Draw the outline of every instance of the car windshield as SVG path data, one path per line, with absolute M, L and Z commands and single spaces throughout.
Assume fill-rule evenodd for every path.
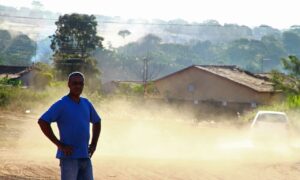
M 257 118 L 257 122 L 265 122 L 280 123 L 286 123 L 287 121 L 287 119 L 285 115 L 279 114 L 273 114 L 270 113 L 266 114 L 260 114 Z

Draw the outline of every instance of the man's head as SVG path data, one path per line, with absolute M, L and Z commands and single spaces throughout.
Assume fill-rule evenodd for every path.
M 69 74 L 68 81 L 68 86 L 70 90 L 70 93 L 73 95 L 78 96 L 82 93 L 84 85 L 84 75 L 80 72 L 73 72 Z

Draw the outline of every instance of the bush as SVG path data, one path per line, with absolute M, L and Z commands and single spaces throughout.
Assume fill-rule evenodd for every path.
M 119 83 L 116 93 L 120 95 L 133 96 L 142 96 L 143 94 L 143 85 L 134 83 L 126 83 L 123 82 Z
M 6 87 L 0 86 L 0 107 L 3 106 L 8 105 L 9 103 L 10 97 L 11 99 L 10 95 L 11 96 L 9 91 L 8 88 L 9 87 Z
M 120 95 L 135 96 L 143 96 L 144 94 L 144 84 L 135 83 L 131 82 L 120 82 L 118 85 L 116 93 Z M 158 91 L 153 82 L 148 82 L 146 86 L 146 92 L 145 92 L 147 96 L 149 96 L 154 95 L 158 93 Z
M 21 85 L 21 81 L 16 79 L 10 79 L 6 77 L 2 78 L 0 80 L 0 85 L 7 85 L 16 86 L 20 86 Z
M 20 87 L 10 86 L 0 86 L 0 107 L 13 109 L 15 111 L 20 110 L 24 110 L 32 107 L 34 103 L 39 102 L 40 102 L 47 97 L 48 97 L 48 93 L 46 92 L 37 92 L 32 89 L 25 89 Z
M 300 59 L 299 59 L 295 56 L 288 56 L 287 58 L 283 58 L 282 61 L 284 68 L 284 69 L 287 74 L 284 74 L 277 71 L 273 71 L 271 80 L 272 80 L 275 89 L 280 90 L 287 96 L 286 101 L 284 104 L 288 107 L 292 109 L 300 107 Z
M 293 95 L 287 97 L 287 103 L 289 107 L 294 109 L 295 108 L 299 108 L 300 106 L 300 95 L 296 95 L 292 96 Z
M 37 73 L 34 77 L 33 82 L 35 88 L 38 89 L 44 89 L 49 85 L 53 78 L 53 75 L 50 73 L 42 73 L 41 72 Z

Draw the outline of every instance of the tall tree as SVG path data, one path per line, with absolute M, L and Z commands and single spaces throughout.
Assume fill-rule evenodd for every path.
M 78 14 L 74 13 L 75 14 L 67 14 L 60 16 L 56 24 L 57 28 L 54 35 L 50 36 L 51 40 L 51 48 L 54 52 L 54 59 L 58 77 L 60 79 L 64 79 L 71 72 L 76 71 L 80 71 L 84 73 L 86 77 L 88 77 L 86 82 L 88 89 L 93 90 L 99 90 L 100 80 L 100 72 L 96 65 L 97 65 L 97 60 L 90 54 L 96 49 L 104 49 L 102 44 L 103 38 L 97 35 L 97 23 L 95 15 Z
M 124 39 L 132 33 L 128 30 L 120 30 L 118 33 L 118 35 L 122 37 Z
M 7 56 L 7 64 L 12 65 L 30 65 L 31 63 L 31 58 L 35 55 L 36 43 L 30 39 L 27 35 L 22 34 L 20 35 L 19 35 L 12 40 L 10 44 L 5 51 L 5 52 Z
M 75 57 L 86 58 L 90 56 L 91 51 L 95 50 L 98 47 L 103 48 L 102 44 L 103 38 L 97 35 L 97 23 L 95 15 L 78 14 L 74 13 L 75 14 L 67 14 L 60 16 L 58 21 L 55 23 L 57 27 L 54 35 L 50 36 L 51 40 L 51 49 L 54 51 L 55 55 L 59 55 L 65 57 Z

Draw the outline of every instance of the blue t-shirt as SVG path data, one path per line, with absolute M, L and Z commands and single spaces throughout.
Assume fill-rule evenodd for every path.
M 73 146 L 73 151 L 71 155 L 67 156 L 60 150 L 57 151 L 56 157 L 60 159 L 63 158 L 88 158 L 89 156 L 88 151 L 88 147 L 90 135 L 90 123 L 96 123 L 102 121 L 93 106 L 88 99 L 80 97 L 79 103 L 74 101 L 67 95 L 52 105 L 40 118 L 40 119 L 45 121 L 49 123 L 56 122 L 59 130 L 60 140 L 63 144 Z

